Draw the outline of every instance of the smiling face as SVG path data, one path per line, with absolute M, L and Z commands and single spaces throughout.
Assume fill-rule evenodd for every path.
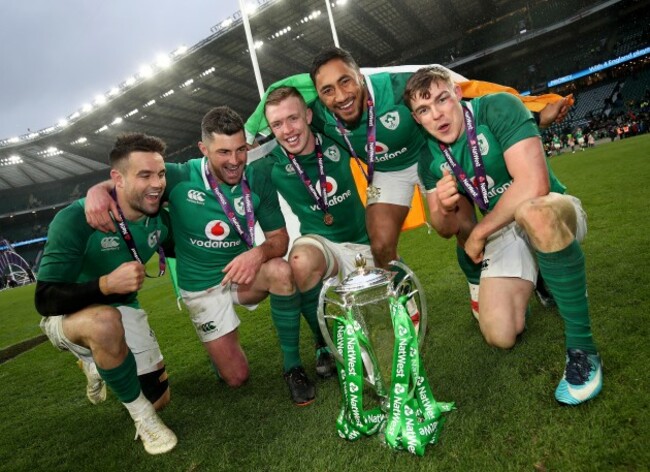
M 417 93 L 411 100 L 412 115 L 417 122 L 424 127 L 426 131 L 439 141 L 447 144 L 451 144 L 457 141 L 465 129 L 462 107 L 460 103 L 462 95 L 460 87 L 439 80 L 431 82 L 427 93 Z
M 219 182 L 231 185 L 235 185 L 239 183 L 243 174 L 247 159 L 247 146 L 243 130 L 232 135 L 211 133 L 210 138 L 199 142 L 199 147 L 203 155 L 207 157 L 211 173 Z
M 335 58 L 323 64 L 315 75 L 315 85 L 320 99 L 325 106 L 345 123 L 349 125 L 357 123 L 364 112 L 366 99 L 366 93 L 362 76 L 359 71 L 339 58 Z
M 295 155 L 305 155 L 314 152 L 315 146 L 314 136 L 309 127 L 312 119 L 312 111 L 306 107 L 300 99 L 294 96 L 289 96 L 278 103 L 268 104 L 265 111 L 266 118 L 279 144 L 288 152 Z
M 134 221 L 145 215 L 150 216 L 156 215 L 159 211 L 161 198 L 166 184 L 164 159 L 159 153 L 151 152 L 136 151 L 130 153 L 127 159 L 117 168 L 111 169 L 111 176 L 115 182 L 119 204 L 127 219 Z

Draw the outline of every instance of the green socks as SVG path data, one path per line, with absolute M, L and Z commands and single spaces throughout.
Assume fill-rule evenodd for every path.
M 280 345 L 283 355 L 283 366 L 285 373 L 292 368 L 301 365 L 299 350 L 300 318 L 300 307 L 301 299 L 300 294 L 297 290 L 294 294 L 284 296 L 270 293 L 270 299 L 272 319 L 278 334 Z
M 318 321 L 317 313 L 319 296 L 323 286 L 322 281 L 319 281 L 313 288 L 301 293 L 301 311 L 309 326 L 314 336 L 317 345 L 320 346 L 326 345 L 322 335 Z
M 565 341 L 566 347 L 580 349 L 590 354 L 597 354 L 597 349 L 592 337 L 588 305 L 584 255 L 578 242 L 574 240 L 569 246 L 557 252 L 549 253 L 536 252 L 539 268 L 548 288 L 552 293 L 565 324 Z
M 456 252 L 458 263 L 461 269 L 465 275 L 468 282 L 479 286 L 480 281 L 481 271 L 481 264 L 477 264 L 473 262 L 465 252 L 463 248 L 456 244 Z
M 115 394 L 122 403 L 129 403 L 137 399 L 140 394 L 141 390 L 137 372 L 136 362 L 133 354 L 129 348 L 126 358 L 122 364 L 112 369 L 105 370 L 97 366 L 98 372 L 107 385 Z

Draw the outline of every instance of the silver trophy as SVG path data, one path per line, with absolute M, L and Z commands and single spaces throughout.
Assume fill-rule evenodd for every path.
M 363 376 L 365 383 L 369 385 L 376 395 L 382 410 L 386 412 L 391 384 L 395 338 L 391 317 L 391 303 L 404 303 L 417 334 L 418 346 L 421 350 L 425 338 L 427 319 L 426 303 L 422 286 L 413 272 L 403 263 L 393 260 L 389 265 L 391 269 L 399 269 L 406 274 L 396 285 L 395 280 L 396 271 L 377 268 L 367 268 L 365 258 L 359 253 L 355 259 L 356 269 L 342 281 L 332 278 L 325 282 L 320 294 L 318 310 L 318 319 L 323 336 L 332 353 L 340 363 L 339 367 L 346 365 L 343 356 L 337 347 L 330 332 L 333 321 L 342 317 L 352 318 L 357 330 L 361 357 L 363 361 Z

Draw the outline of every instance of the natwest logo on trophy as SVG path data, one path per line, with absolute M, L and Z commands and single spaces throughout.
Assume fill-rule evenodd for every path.
M 230 233 L 230 228 L 227 222 L 220 220 L 212 220 L 206 225 L 205 230 L 205 234 L 208 239 L 215 241 L 222 241 L 227 238 Z

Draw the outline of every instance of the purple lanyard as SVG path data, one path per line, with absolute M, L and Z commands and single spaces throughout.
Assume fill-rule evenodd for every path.
M 360 163 L 359 158 L 352 145 L 347 135 L 347 132 L 339 118 L 335 116 L 337 127 L 345 142 L 351 154 L 354 158 L 365 177 L 370 187 L 372 184 L 376 159 L 376 121 L 374 101 L 367 87 L 366 88 L 368 113 L 367 124 L 367 137 L 366 141 L 367 155 L 367 174 L 364 170 Z
M 254 242 L 254 232 L 255 220 L 251 192 L 247 181 L 245 175 L 242 175 L 241 184 L 244 206 L 245 215 L 247 224 L 247 232 L 245 232 L 231 205 L 219 187 L 218 183 L 211 173 L 206 159 L 204 162 L 204 172 L 209 185 L 227 217 L 230 223 L 234 228 L 237 233 L 249 249 L 253 248 Z
M 324 221 L 326 225 L 331 225 L 334 221 L 328 211 L 329 208 L 327 200 L 327 184 L 322 149 L 319 138 L 315 136 L 315 150 L 318 166 L 318 175 L 321 191 L 319 194 L 294 154 L 287 152 L 287 156 L 300 179 L 309 193 L 316 202 L 319 209 L 325 214 Z
M 116 204 L 117 210 L 121 221 L 117 222 L 119 232 L 121 235 L 134 260 L 144 265 L 146 261 L 143 261 L 137 250 L 133 237 L 129 229 L 124 215 L 121 208 L 118 203 L 115 188 L 110 193 Z M 159 256 L 159 270 L 158 277 L 159 277 L 165 274 L 166 266 L 166 260 L 163 249 L 159 242 L 158 230 L 156 229 L 153 234 L 155 235 L 156 243 L 158 247 L 157 249 Z M 145 271 L 145 275 L 150 278 L 155 278 L 151 276 Z
M 439 146 L 446 160 L 454 174 L 461 183 L 464 189 L 481 210 L 487 211 L 489 206 L 488 187 L 485 168 L 482 157 L 480 153 L 474 120 L 472 113 L 464 104 L 462 105 L 464 116 L 468 147 L 470 151 L 475 177 L 478 184 L 478 190 L 467 176 L 465 172 L 454 158 L 449 148 L 446 144 L 439 142 Z

